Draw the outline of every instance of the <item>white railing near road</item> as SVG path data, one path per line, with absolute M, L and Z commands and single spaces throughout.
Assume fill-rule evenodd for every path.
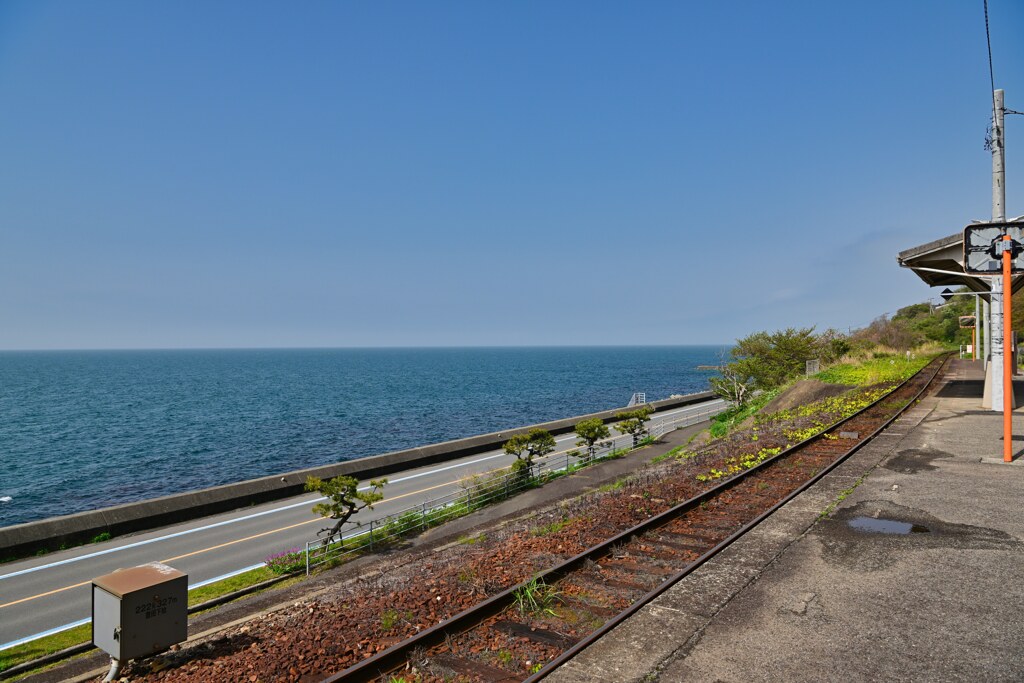
M 673 430 L 701 422 L 726 410 L 730 407 L 728 403 L 719 399 L 717 399 L 693 413 L 688 412 L 682 415 L 675 416 L 661 420 L 651 426 L 648 431 L 651 436 L 657 438 Z
M 607 439 L 596 446 L 592 456 L 580 448 L 538 458 L 531 473 L 504 468 L 463 479 L 460 483 L 462 490 L 429 500 L 357 527 L 340 536 L 328 544 L 325 539 L 307 540 L 303 551 L 306 574 L 316 566 L 380 546 L 391 544 L 408 535 L 420 532 L 510 497 L 523 490 L 537 486 L 567 473 L 582 469 L 610 456 L 622 454 L 635 448 L 632 437 L 628 434 Z M 689 411 L 658 420 L 655 413 L 648 431 L 648 438 L 656 440 L 668 432 L 704 421 L 728 408 L 730 404 L 716 399 Z

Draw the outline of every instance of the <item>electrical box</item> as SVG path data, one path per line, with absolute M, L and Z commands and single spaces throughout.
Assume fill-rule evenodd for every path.
M 188 576 L 167 565 L 155 562 L 128 569 L 122 569 L 92 580 L 92 643 L 115 659 L 122 661 L 153 655 L 187 639 Z

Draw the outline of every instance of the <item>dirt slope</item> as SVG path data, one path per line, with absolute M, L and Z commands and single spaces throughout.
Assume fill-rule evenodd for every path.
M 762 415 L 789 409 L 826 398 L 842 394 L 854 388 L 848 385 L 830 384 L 813 379 L 799 381 L 791 387 L 773 399 L 761 410 Z

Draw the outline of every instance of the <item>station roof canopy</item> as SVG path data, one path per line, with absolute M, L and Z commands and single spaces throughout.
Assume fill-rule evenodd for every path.
M 972 275 L 964 272 L 964 236 L 962 232 L 899 252 L 897 259 L 900 266 L 910 269 L 929 286 L 966 287 L 972 291 L 985 294 L 989 293 L 991 276 Z M 1024 276 L 1016 274 L 1013 278 L 1012 291 L 1016 292 L 1024 286 Z

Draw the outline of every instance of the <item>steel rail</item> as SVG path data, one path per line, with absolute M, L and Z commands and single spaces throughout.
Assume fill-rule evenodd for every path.
M 574 645 L 550 662 L 538 673 L 526 679 L 522 683 L 534 683 L 544 678 L 576 656 L 586 648 L 709 560 L 819 481 L 876 437 L 920 399 L 924 392 L 928 390 L 952 354 L 932 362 L 939 366 L 909 402 L 863 439 L 857 443 L 814 476 L 753 520 L 744 525 L 731 535 L 678 573 L 671 576 L 663 583 Z M 919 373 L 914 375 L 875 402 L 812 438 L 823 435 L 880 403 L 915 378 Z M 809 439 L 792 448 L 802 447 L 808 443 Z
M 523 681 L 529 683 L 541 680 L 676 583 L 716 555 L 795 497 L 814 484 L 870 441 L 918 401 L 939 374 L 952 353 L 939 357 L 869 405 L 823 429 L 818 433 L 747 470 L 564 561 L 535 575 L 532 580 L 540 579 L 547 583 L 555 583 L 588 560 L 604 555 L 611 548 L 651 529 L 656 528 L 716 497 L 822 438 L 828 433 L 877 406 L 917 379 L 930 367 L 935 366 L 934 372 L 909 401 L 867 436 L 839 455 L 813 477 L 695 560 L 635 602 Z M 413 650 L 425 650 L 442 643 L 447 636 L 467 631 L 488 618 L 500 613 L 513 603 L 515 593 L 524 586 L 525 581 L 507 589 L 425 630 L 325 679 L 322 683 L 356 683 L 374 681 L 396 670 L 407 662 Z

